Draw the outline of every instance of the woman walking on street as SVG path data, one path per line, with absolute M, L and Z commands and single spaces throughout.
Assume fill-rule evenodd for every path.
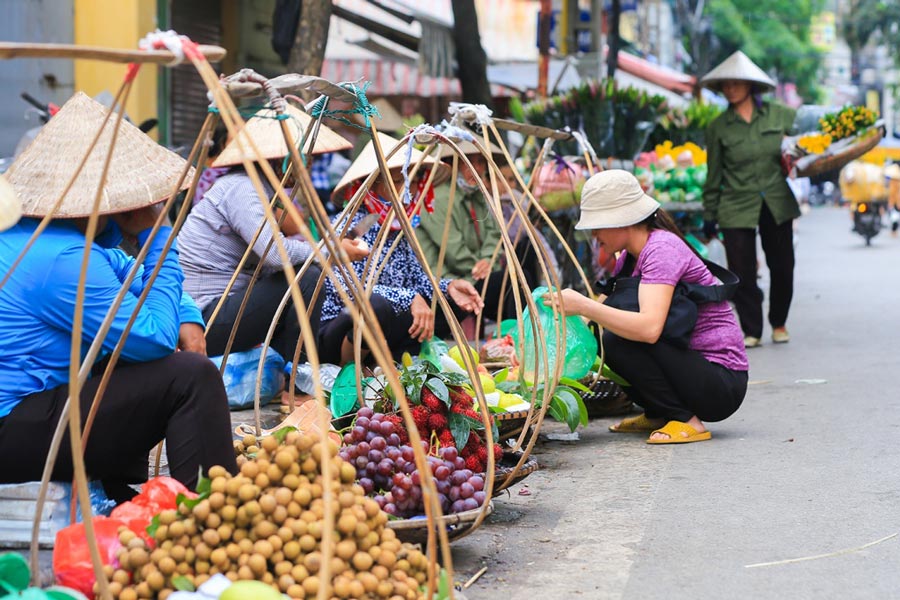
M 704 214 L 704 231 L 709 238 L 721 229 L 729 268 L 742 280 L 733 299 L 747 348 L 761 345 L 763 326 L 762 308 L 763 294 L 757 283 L 756 232 L 757 228 L 770 273 L 769 321 L 772 327 L 772 338 L 775 343 L 787 343 L 789 339 L 786 323 L 793 292 L 794 251 L 793 246 L 793 220 L 801 215 L 800 209 L 781 169 L 781 142 L 791 129 L 795 114 L 794 110 L 777 103 L 761 99 L 760 94 L 775 89 L 775 83 L 742 52 L 738 51 L 701 79 L 702 85 L 723 94 L 729 103 L 729 108 L 710 124 L 706 132 L 708 151 L 708 177 L 703 191 Z

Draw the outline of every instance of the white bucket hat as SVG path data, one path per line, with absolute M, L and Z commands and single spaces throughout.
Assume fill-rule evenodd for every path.
M 701 85 L 715 91 L 721 91 L 721 84 L 727 80 L 745 81 L 751 83 L 758 92 L 773 91 L 776 87 L 775 82 L 759 67 L 741 51 L 737 51 L 704 76 L 700 81 Z
M 338 199 L 344 191 L 356 181 L 366 178 L 379 167 L 373 142 L 370 140 L 350 166 L 334 189 L 331 198 Z M 437 161 L 437 170 L 431 187 L 436 187 L 445 181 L 449 176 L 451 169 L 431 156 L 424 160 L 420 173 L 427 174 Z M 400 170 L 406 162 L 407 151 L 405 147 L 397 150 L 387 161 L 387 165 L 390 170 Z M 402 142 L 379 131 L 378 133 L 380 144 L 385 157 Z M 409 160 L 410 171 L 416 165 L 424 154 L 413 147 Z
M 630 172 L 622 170 L 607 170 L 591 176 L 585 184 L 581 192 L 580 219 L 575 228 L 579 230 L 586 230 L 625 227 L 639 223 L 651 215 L 660 208 L 660 203 L 644 193 L 639 181 Z
M 32 217 L 44 217 L 51 211 L 80 164 L 94 137 L 103 124 L 108 109 L 82 92 L 77 92 L 41 129 L 38 135 L 18 157 L 5 174 L 22 204 L 22 215 Z M 99 204 L 99 214 L 120 213 L 156 204 L 174 192 L 173 187 L 186 165 L 186 160 L 157 143 L 131 123 L 122 120 Z M 74 218 L 90 216 L 111 142 L 115 119 L 114 115 L 107 122 L 97 143 L 54 216 L 58 218 Z M 182 185 L 182 189 L 189 187 L 194 171 L 191 167 Z

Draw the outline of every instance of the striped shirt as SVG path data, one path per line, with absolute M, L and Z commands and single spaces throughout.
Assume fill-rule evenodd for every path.
M 220 298 L 251 241 L 265 218 L 263 206 L 249 177 L 243 171 L 220 176 L 188 216 L 178 236 L 179 260 L 185 277 L 184 287 L 202 310 Z M 231 294 L 246 288 L 253 273 L 272 237 L 271 228 L 265 227 L 254 245 L 253 250 L 232 288 Z M 279 233 L 293 264 L 297 265 L 305 261 L 312 251 L 309 243 L 285 237 Z M 260 276 L 266 276 L 283 269 L 277 248 L 273 245 L 266 255 Z M 273 192 L 264 184 L 267 194 Z

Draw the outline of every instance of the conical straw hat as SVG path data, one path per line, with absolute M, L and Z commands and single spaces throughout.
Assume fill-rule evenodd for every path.
M 370 140 L 350 166 L 333 191 L 332 198 L 338 198 L 343 191 L 354 182 L 367 177 L 379 167 L 373 142 Z M 423 162 L 419 172 L 423 174 L 429 173 L 433 165 L 438 162 L 438 170 L 431 185 L 435 187 L 446 181 L 449 176 L 450 168 L 430 156 Z M 388 168 L 392 170 L 402 168 L 406 161 L 407 152 L 405 147 L 400 149 L 387 160 Z M 384 155 L 388 156 L 393 149 L 400 144 L 400 141 L 386 134 L 378 132 L 379 139 Z M 409 160 L 410 170 L 417 164 L 424 154 L 413 147 Z
M 244 158 L 253 161 L 256 157 L 249 145 L 247 135 L 254 141 L 265 160 L 285 158 L 289 153 L 276 111 L 270 108 L 259 110 L 248 119 L 245 127 L 240 134 L 243 145 L 243 154 L 238 146 L 237 139 L 233 139 L 219 155 L 213 163 L 212 167 L 221 167 L 241 164 Z M 321 124 L 312 154 L 320 154 L 351 149 L 353 144 L 326 126 Z M 313 117 L 298 108 L 289 104 L 286 110 L 288 127 L 297 145 L 314 123 Z M 311 135 L 306 141 L 303 153 L 309 154 Z
M 770 91 L 775 89 L 776 84 L 768 75 L 741 51 L 737 51 L 708 73 L 701 80 L 701 85 L 716 91 L 720 91 L 722 82 L 728 80 L 736 80 L 750 82 L 760 91 Z
M 79 91 L 43 127 L 35 139 L 12 164 L 6 175 L 22 202 L 23 215 L 41 217 L 49 214 L 77 169 L 96 134 L 100 129 L 108 109 Z M 172 193 L 172 187 L 184 169 L 186 161 L 176 154 L 161 146 L 129 122 L 122 120 L 99 206 L 99 214 L 118 213 L 145 207 L 161 201 Z M 61 218 L 89 217 L 93 207 L 104 164 L 109 153 L 116 116 L 112 115 L 83 168 L 54 216 Z M 186 177 L 183 188 L 187 188 L 193 176 L 193 168 Z
M 0 175 L 0 231 L 4 231 L 17 223 L 21 216 L 22 208 L 14 189 L 6 180 L 4 176 Z

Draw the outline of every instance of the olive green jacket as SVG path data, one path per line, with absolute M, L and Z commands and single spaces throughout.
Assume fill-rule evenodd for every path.
M 800 216 L 799 206 L 781 170 L 781 142 L 793 125 L 795 110 L 777 103 L 764 102 L 760 108 L 755 108 L 750 123 L 744 121 L 731 107 L 715 119 L 706 130 L 708 174 L 703 193 L 704 219 L 718 221 L 719 228 L 754 228 L 758 225 L 763 201 L 767 205 L 778 225 Z
M 450 223 L 443 265 L 440 276 L 450 278 L 463 278 L 472 281 L 471 271 L 477 261 L 484 259 L 490 260 L 501 238 L 499 226 L 489 211 L 480 191 L 465 195 L 457 187 L 450 216 Z M 421 223 L 415 233 L 431 268 L 436 269 L 441 242 L 443 237 L 449 202 L 450 185 L 442 185 L 434 190 L 433 213 L 422 211 L 420 215 Z

